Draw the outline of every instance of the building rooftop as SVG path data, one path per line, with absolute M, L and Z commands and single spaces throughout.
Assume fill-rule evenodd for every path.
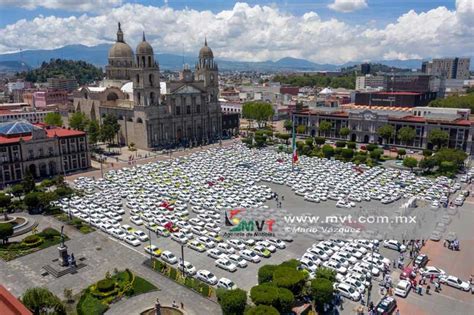
M 32 312 L 27 309 L 18 299 L 7 290 L 4 286 L 0 285 L 0 314 L 5 315 L 32 315 Z
M 33 130 L 37 129 L 41 129 L 41 128 L 32 124 L 25 120 L 20 120 L 18 121 L 14 121 L 2 123 L 0 123 L 0 135 L 7 136 L 11 136 L 19 134 L 31 133 Z
M 52 138 L 56 137 L 63 138 L 67 137 L 82 136 L 86 133 L 82 131 L 68 129 L 64 128 L 54 127 L 48 127 L 43 124 L 32 124 L 26 121 L 23 120 L 19 121 L 14 121 L 10 122 L 0 123 L 0 144 L 15 143 L 20 141 L 20 139 L 24 141 L 28 141 L 32 139 L 32 130 L 45 130 L 47 138 Z

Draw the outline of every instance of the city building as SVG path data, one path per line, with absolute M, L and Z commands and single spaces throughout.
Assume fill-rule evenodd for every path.
M 0 123 L 0 156 L 1 168 L 0 181 L 2 188 L 9 184 L 17 182 L 22 180 L 27 170 L 36 178 L 49 177 L 70 172 L 86 169 L 90 167 L 90 157 L 86 134 L 84 132 L 62 128 L 50 127 L 40 124 L 32 124 L 24 120 L 19 121 Z
M 371 69 L 371 65 L 368 63 L 362 63 L 364 64 L 360 64 L 359 69 L 360 67 L 360 72 L 363 76 L 364 75 L 370 74 Z
M 423 93 L 432 91 L 433 92 L 437 92 L 431 90 L 431 82 L 434 78 L 434 76 L 423 74 L 399 74 L 395 75 L 385 75 L 386 85 L 386 91 L 394 91 L 398 92 L 402 91 L 413 92 L 418 92 Z
M 440 129 L 448 132 L 449 136 L 448 146 L 466 151 L 469 155 L 474 155 L 474 148 L 472 144 L 474 131 L 474 121 L 469 119 L 470 109 L 456 109 L 421 107 L 408 108 L 404 107 L 382 107 L 353 106 L 343 109 L 320 109 L 316 110 L 306 109 L 295 111 L 293 115 L 297 125 L 303 125 L 307 127 L 304 136 L 323 136 L 331 139 L 348 140 L 363 143 L 374 143 L 399 146 L 416 149 L 432 149 L 432 144 L 428 142 L 428 136 L 431 130 Z M 416 132 L 416 138 L 410 143 L 401 143 L 397 136 L 398 131 L 405 126 L 413 127 Z M 396 134 L 387 142 L 378 135 L 377 130 L 382 126 L 387 124 L 392 125 Z M 323 121 L 329 121 L 332 125 L 332 129 L 327 133 L 319 131 L 319 124 Z M 351 132 L 347 137 L 343 137 L 339 134 L 339 130 L 344 127 L 350 128 Z
M 78 85 L 78 81 L 74 78 L 54 77 L 52 78 L 48 78 L 47 81 L 50 89 L 55 90 L 62 90 L 66 91 L 71 92 L 76 89 L 77 89 Z
M 23 93 L 23 101 L 27 103 L 31 106 L 37 108 L 45 108 L 51 105 L 66 105 L 69 101 L 68 94 L 66 90 L 58 90 L 46 89 L 48 90 L 28 91 Z
M 446 58 L 434 59 L 430 61 L 426 61 L 422 63 L 422 72 L 430 75 L 441 76 L 445 77 L 447 79 L 459 79 L 466 80 L 470 78 L 470 58 Z
M 101 120 L 108 114 L 115 116 L 120 124 L 119 139 L 120 144 L 127 145 L 133 142 L 140 149 L 150 149 L 178 145 L 195 145 L 217 141 L 222 135 L 222 115 L 218 100 L 219 89 L 218 84 L 218 67 L 214 60 L 213 52 L 205 39 L 204 46 L 200 49 L 198 61 L 193 72 L 186 66 L 182 71 L 178 81 L 170 81 L 163 85 L 160 81 L 160 70 L 152 47 L 146 40 L 144 34 L 134 53 L 130 46 L 124 41 L 124 35 L 119 22 L 116 43 L 109 49 L 108 62 L 106 69 L 106 79 L 97 87 L 87 86 L 81 88 L 74 93 L 73 105 L 75 110 L 84 112 L 89 118 Z
M 38 111 L 30 109 L 25 108 L 20 110 L 4 110 L 0 109 L 0 123 L 19 120 L 25 120 L 33 124 L 38 123 L 44 123 L 44 117 L 48 114 L 55 111 Z
M 223 112 L 222 115 L 222 134 L 223 138 L 229 138 L 239 133 L 240 119 L 240 114 L 238 113 L 227 113 Z
M 436 99 L 437 92 L 428 92 L 424 93 L 416 92 L 356 92 L 354 101 L 355 105 L 381 106 L 394 107 L 408 107 L 427 106 L 429 102 Z
M 356 78 L 356 84 L 355 89 L 358 91 L 369 89 L 378 90 L 386 90 L 387 86 L 387 83 L 385 77 L 380 75 L 376 76 L 368 74 L 370 75 L 358 76 Z

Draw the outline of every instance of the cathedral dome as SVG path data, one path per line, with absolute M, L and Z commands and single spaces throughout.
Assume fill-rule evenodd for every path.
M 110 49 L 108 55 L 109 58 L 132 58 L 133 60 L 133 52 L 130 46 L 124 42 L 116 42 Z
M 145 35 L 143 32 L 143 37 L 142 42 L 140 42 L 136 48 L 136 54 L 145 55 L 153 55 L 153 49 L 151 45 L 145 40 Z
M 207 39 L 206 39 L 203 47 L 200 49 L 199 54 L 199 58 L 213 58 L 213 54 L 212 50 L 208 47 L 207 43 Z

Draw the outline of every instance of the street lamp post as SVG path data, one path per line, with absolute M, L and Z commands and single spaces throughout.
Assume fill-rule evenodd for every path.
M 151 249 L 151 244 L 152 246 L 151 239 L 151 231 L 152 230 L 148 229 L 149 238 L 150 254 L 150 264 L 153 269 L 152 261 L 153 263 L 153 257 Z
M 182 269 L 183 277 L 186 277 L 185 271 L 184 267 L 185 269 L 184 262 L 184 246 L 185 245 L 181 244 L 181 253 L 182 265 Z

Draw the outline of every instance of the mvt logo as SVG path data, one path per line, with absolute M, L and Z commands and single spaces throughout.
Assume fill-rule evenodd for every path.
M 273 236 L 273 227 L 276 222 L 276 220 L 272 218 L 265 218 L 263 219 L 258 217 L 258 210 L 237 209 L 225 210 L 225 226 L 230 228 L 229 233 L 248 233 L 244 236 Z

